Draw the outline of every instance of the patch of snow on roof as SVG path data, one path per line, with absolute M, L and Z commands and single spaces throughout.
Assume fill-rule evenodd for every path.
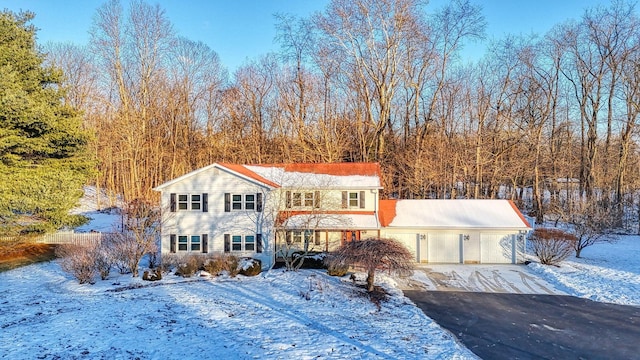
M 469 200 L 465 199 L 453 200 L 432 199 L 427 200 L 398 200 L 396 206 L 396 215 L 389 227 L 418 227 L 441 228 L 520 228 L 524 229 L 528 227 L 513 208 L 508 200 Z
M 363 215 L 357 214 L 302 214 L 289 217 L 286 222 L 285 227 L 289 229 L 305 229 L 310 227 L 318 229 L 343 229 L 347 227 L 355 229 L 378 229 L 378 224 L 376 215 L 372 214 Z
M 380 179 L 376 176 L 352 175 L 338 175 L 322 174 L 303 172 L 287 172 L 283 167 L 273 166 L 245 165 L 246 168 L 263 177 L 281 185 L 282 187 L 295 188 L 355 188 L 380 187 Z

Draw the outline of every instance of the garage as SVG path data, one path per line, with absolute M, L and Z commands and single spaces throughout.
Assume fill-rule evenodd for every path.
M 515 248 L 514 247 L 515 243 L 514 236 L 510 234 L 481 233 L 480 236 L 481 263 L 506 263 L 510 264 L 515 263 L 514 252 Z
M 429 233 L 427 237 L 428 239 L 428 263 L 460 263 L 461 256 L 460 239 L 460 235 L 456 233 Z
M 413 253 L 417 262 L 424 263 L 505 264 L 517 264 L 525 261 L 525 235 L 531 228 L 528 222 L 510 200 L 464 200 L 382 200 L 380 205 L 381 213 L 381 235 L 398 239 Z

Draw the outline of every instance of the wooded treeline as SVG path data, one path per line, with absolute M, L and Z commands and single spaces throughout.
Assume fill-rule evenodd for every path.
M 454 0 L 442 8 L 434 8 L 419 0 L 332 0 L 324 11 L 303 19 L 284 14 L 274 16 L 281 51 L 251 60 L 229 76 L 214 49 L 177 35 L 162 8 L 142 1 L 132 1 L 126 9 L 117 1 L 106 2 L 96 13 L 89 45 L 47 44 L 48 59 L 65 70 L 68 93 L 66 101 L 84 111 L 85 126 L 97 133 L 93 149 L 100 162 L 97 184 L 128 199 L 153 197 L 152 187 L 212 162 L 257 163 L 376 161 L 382 165 L 386 196 L 406 198 L 513 198 L 540 220 L 545 212 L 570 211 L 572 204 L 558 193 L 562 188 L 573 189 L 610 210 L 638 209 L 639 176 L 638 121 L 640 94 L 640 24 L 633 3 L 615 0 L 607 7 L 585 9 L 582 18 L 558 24 L 550 32 L 536 36 L 511 36 L 495 40 L 483 59 L 472 63 L 459 56 L 464 45 L 484 38 L 485 21 L 480 8 L 467 0 Z

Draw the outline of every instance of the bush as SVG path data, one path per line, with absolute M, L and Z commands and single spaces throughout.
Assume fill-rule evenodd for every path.
M 177 265 L 175 274 L 183 277 L 190 277 L 194 275 L 197 271 L 201 269 L 203 260 L 199 256 L 195 255 L 188 255 L 184 257 L 179 261 Z
M 60 258 L 59 262 L 62 270 L 70 274 L 76 278 L 80 284 L 88 283 L 93 284 L 95 283 L 94 278 L 97 274 L 96 259 L 97 244 L 85 245 L 61 244 L 56 249 L 56 255 Z
M 539 259 L 542 264 L 551 265 L 557 265 L 568 257 L 573 252 L 577 238 L 576 236 L 558 229 L 537 228 L 531 233 L 529 240 L 529 245 L 533 252 Z
M 333 276 L 337 276 L 341 277 L 346 275 L 349 269 L 349 265 L 340 263 L 336 261 L 333 257 L 329 255 L 324 258 L 324 265 L 327 269 L 328 275 Z
M 219 256 L 213 256 L 215 257 L 207 258 L 204 262 L 203 267 L 205 271 L 214 276 L 220 275 L 223 271 L 227 271 L 228 265 L 225 257 Z
M 142 280 L 153 281 L 157 281 L 162 279 L 162 272 L 160 268 L 153 270 L 147 270 L 143 272 Z
M 257 276 L 262 272 L 262 268 L 261 261 L 257 259 L 248 258 L 240 260 L 240 267 L 239 274 L 246 276 Z
M 294 261 L 298 261 L 297 259 L 302 256 L 304 257 L 304 261 L 302 263 L 300 268 L 313 269 L 326 269 L 327 267 L 325 264 L 326 253 L 322 252 L 316 252 L 304 254 L 303 252 L 296 252 L 292 254 Z

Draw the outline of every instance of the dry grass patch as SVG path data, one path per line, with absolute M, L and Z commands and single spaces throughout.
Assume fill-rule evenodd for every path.
M 56 246 L 52 244 L 48 244 L 36 243 L 30 240 L 0 240 L 0 271 L 7 271 L 22 266 L 28 265 L 39 262 L 48 261 L 55 259 L 55 250 Z

